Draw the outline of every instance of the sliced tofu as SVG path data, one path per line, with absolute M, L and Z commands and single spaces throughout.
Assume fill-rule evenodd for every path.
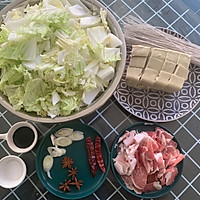
M 157 59 L 151 56 L 149 59 L 148 64 L 147 62 L 146 68 L 155 69 L 153 70 L 160 71 L 161 70 L 163 65 L 164 61 Z
M 169 80 L 171 76 L 171 73 L 165 72 L 166 71 L 161 71 L 159 75 L 156 79 L 153 85 L 152 84 L 152 89 L 161 90 L 163 90 L 168 83 Z
M 142 68 L 128 67 L 126 77 L 126 84 L 131 87 L 136 87 L 138 83 L 142 73 L 143 68 L 142 70 Z
M 175 70 L 177 64 L 169 61 L 165 61 L 162 68 L 162 71 L 164 71 L 172 74 Z
M 146 87 L 143 85 L 139 83 L 139 84 L 136 85 L 138 86 L 134 87 L 141 90 L 143 90 L 141 89 L 148 90 L 148 87 Z
M 188 69 L 180 64 L 179 64 L 176 69 L 174 73 L 176 75 L 179 77 L 185 79 L 183 80 L 187 80 L 189 71 Z
M 146 57 L 149 55 L 151 48 L 149 47 L 144 46 L 140 45 L 132 45 L 132 51 L 131 56 L 135 56 Z
M 185 79 L 182 78 L 178 76 L 173 74 L 170 79 L 168 83 L 164 89 L 164 91 L 168 92 L 169 93 L 180 91 L 183 86 Z
M 146 63 L 147 57 L 141 57 L 135 56 L 131 58 L 130 61 L 129 66 L 140 68 L 144 68 Z
M 158 75 L 158 71 L 153 69 L 147 68 L 143 71 L 145 72 L 143 73 L 140 80 L 139 81 L 143 86 L 149 88 L 153 85 L 155 80 Z
M 186 54 L 180 53 L 178 59 L 178 64 L 180 64 L 188 69 L 188 67 L 190 64 L 191 57 L 190 56 Z
M 173 63 L 177 63 L 178 62 L 179 52 L 173 51 L 171 50 L 167 52 L 166 60 Z
M 151 56 L 162 61 L 164 61 L 166 57 L 167 53 L 167 50 L 158 48 L 153 48 L 152 47 Z

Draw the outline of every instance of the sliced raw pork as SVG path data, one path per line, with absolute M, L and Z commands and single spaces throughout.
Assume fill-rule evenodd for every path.
M 141 194 L 143 192 L 149 192 L 162 189 L 164 185 L 169 185 L 173 183 L 178 173 L 177 164 L 182 161 L 185 157 L 177 148 L 177 143 L 173 139 L 173 137 L 170 133 L 158 127 L 154 130 L 156 131 L 151 131 L 138 133 L 134 130 L 130 131 L 126 131 L 125 134 L 120 137 L 118 141 L 118 152 L 117 157 L 113 159 L 115 168 L 122 178 L 127 188 L 134 190 L 137 194 Z

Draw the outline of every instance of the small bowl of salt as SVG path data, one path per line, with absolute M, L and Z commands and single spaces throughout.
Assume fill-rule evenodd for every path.
M 11 155 L 3 157 L 0 161 L 0 186 L 4 188 L 13 188 L 19 185 L 24 179 L 26 175 L 26 166 L 24 162 L 20 157 L 12 155 Z

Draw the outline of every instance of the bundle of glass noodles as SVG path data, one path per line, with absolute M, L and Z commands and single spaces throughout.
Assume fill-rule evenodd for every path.
M 137 18 L 132 16 L 128 16 L 126 19 L 126 22 L 123 28 L 126 41 L 126 42 L 128 46 L 135 45 L 141 45 L 160 48 L 173 50 L 185 53 L 190 55 L 191 57 L 191 63 L 200 66 L 200 46 L 194 44 L 188 41 L 182 37 L 174 37 L 174 35 L 170 34 L 167 33 L 160 29 L 148 24 L 143 22 Z

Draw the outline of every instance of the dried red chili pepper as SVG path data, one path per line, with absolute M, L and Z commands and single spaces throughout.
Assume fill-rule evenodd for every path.
M 98 136 L 96 136 L 95 143 L 95 153 L 96 159 L 100 169 L 104 172 L 106 172 L 105 166 L 102 153 L 101 142 L 101 138 Z
M 96 158 L 95 153 L 94 144 L 91 138 L 92 137 L 87 137 L 86 140 L 86 144 L 88 156 L 89 163 L 92 175 L 93 175 L 94 178 L 96 173 L 97 167 Z

